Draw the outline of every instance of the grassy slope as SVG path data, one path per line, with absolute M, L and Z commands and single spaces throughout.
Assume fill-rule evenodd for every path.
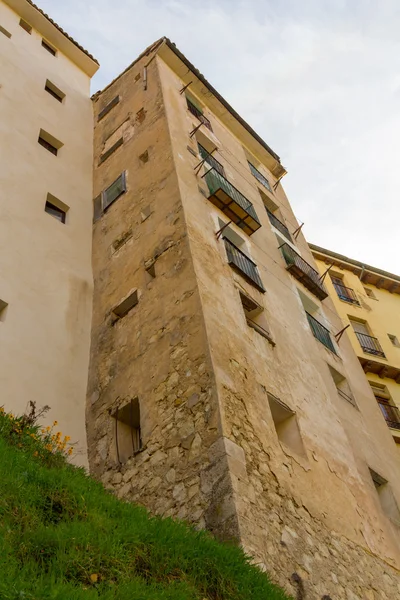
M 238 547 L 220 544 L 203 532 L 197 532 L 183 524 L 170 519 L 152 518 L 143 508 L 119 501 L 81 470 L 68 465 L 63 456 L 65 452 L 55 437 L 52 443 L 50 434 L 38 434 L 37 428 L 0 412 L 0 600 L 36 600 L 41 599 L 90 600 L 99 598 L 121 600 L 288 600 L 287 596 L 270 582 L 267 576 L 251 565 Z

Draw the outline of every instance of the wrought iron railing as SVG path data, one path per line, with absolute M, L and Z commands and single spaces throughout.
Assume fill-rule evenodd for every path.
M 224 168 L 222 164 L 211 154 L 199 143 L 198 144 L 199 152 L 201 157 L 206 163 L 217 171 L 220 175 L 225 176 Z
M 249 167 L 251 172 L 256 179 L 266 188 L 272 193 L 272 189 L 270 184 L 267 178 L 249 161 L 248 160 Z
M 361 347 L 366 353 L 386 358 L 382 348 L 378 339 L 369 335 L 355 331 L 355 332 Z
M 285 237 L 291 241 L 292 241 L 288 228 L 270 211 L 266 208 L 267 213 L 270 221 L 273 226 L 282 233 Z
M 224 237 L 225 246 L 229 264 L 237 269 L 243 276 L 257 287 L 260 291 L 264 292 L 265 290 L 256 265 L 253 261 L 231 242 L 228 238 Z
M 353 289 L 345 286 L 344 285 L 333 282 L 333 284 L 339 298 L 344 301 L 355 304 L 359 304 L 359 302 L 355 293 Z
M 315 338 L 319 340 L 323 345 L 336 354 L 337 353 L 331 338 L 331 335 L 328 329 L 317 320 L 310 314 L 306 312 L 307 317 L 310 327 Z
M 202 123 L 211 131 L 213 131 L 212 128 L 210 121 L 205 116 L 200 109 L 198 109 L 187 97 L 187 106 L 190 112 Z
M 391 405 L 388 401 L 381 400 L 377 397 L 377 401 L 381 409 L 383 415 L 388 426 L 391 428 L 400 430 L 400 411 L 395 405 Z
M 237 224 L 243 228 L 241 222 L 249 225 L 253 232 L 261 226 L 260 222 L 252 203 L 234 186 L 222 175 L 215 168 L 211 168 L 204 176 L 210 192 L 210 197 L 215 195 L 220 200 L 221 206 L 217 205 Z M 218 195 L 219 190 L 222 190 L 224 197 L 221 199 Z M 247 215 L 251 217 L 253 223 L 246 219 Z M 240 207 L 239 210 L 235 210 L 234 203 Z
M 281 252 L 286 262 L 288 270 L 312 292 L 321 300 L 325 299 L 328 295 L 325 287 L 318 272 L 297 253 L 292 247 L 285 243 L 280 246 Z

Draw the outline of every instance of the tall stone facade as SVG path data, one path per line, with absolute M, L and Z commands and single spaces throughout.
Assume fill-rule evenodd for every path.
M 144 504 L 153 512 L 187 520 L 225 539 L 236 539 L 263 569 L 268 570 L 275 581 L 299 598 L 359 600 L 395 599 L 400 593 L 400 551 L 395 511 L 400 494 L 396 449 L 345 333 L 338 346 L 333 334 L 340 331 L 341 322 L 329 298 L 322 297 L 320 281 L 316 292 L 309 281 L 304 286 L 289 270 L 282 248 L 289 247 L 312 269 L 313 259 L 303 235 L 293 238 L 297 223 L 278 178 L 285 172 L 276 154 L 261 140 L 168 40 L 163 39 L 145 52 L 95 99 L 95 215 L 93 244 L 94 294 L 91 360 L 87 407 L 89 458 L 92 472 L 121 498 Z M 245 226 L 212 204 L 208 168 L 219 169 L 221 185 L 235 198 L 250 200 L 257 217 L 257 231 L 249 236 Z M 242 266 L 232 268 L 231 243 L 237 247 Z M 200 162 L 205 148 L 219 162 Z M 391 504 L 382 499 L 382 490 L 389 491 Z

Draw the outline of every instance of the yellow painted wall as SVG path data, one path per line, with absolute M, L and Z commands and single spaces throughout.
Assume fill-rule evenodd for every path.
M 361 282 L 358 275 L 348 268 L 340 268 L 336 265 L 331 269 L 331 273 L 340 273 L 343 277 L 343 284 L 354 290 L 360 305 L 354 304 L 341 300 L 337 294 L 329 275 L 324 280 L 334 304 L 342 320 L 343 327 L 348 324 L 351 317 L 367 322 L 372 336 L 377 338 L 387 358 L 371 355 L 363 351 L 352 327 L 347 329 L 347 333 L 357 356 L 367 359 L 371 359 L 384 365 L 390 365 L 400 369 L 400 348 L 393 345 L 388 336 L 389 333 L 396 336 L 400 341 L 400 295 L 377 287 L 370 284 Z M 382 378 L 372 373 L 366 373 L 367 380 L 386 386 L 396 406 L 400 409 L 400 385 L 390 378 Z M 321 273 L 325 272 L 328 266 L 327 261 L 317 260 L 318 267 Z M 376 299 L 370 298 L 365 291 L 365 287 L 371 289 Z M 329 257 L 326 258 L 329 264 Z
M 92 197 L 92 150 L 93 128 L 92 105 L 89 95 L 90 78 L 60 51 L 55 58 L 41 46 L 43 33 L 34 30 L 29 34 L 19 26 L 20 16 L 5 3 L 0 1 L 0 25 L 11 33 L 11 39 L 0 33 L 0 150 L 1 212 L 0 225 L 0 299 L 9 304 L 0 318 L 0 374 L 1 404 L 17 413 L 25 412 L 28 401 L 36 401 L 38 406 L 50 405 L 47 422 L 58 421 L 60 430 L 76 443 L 76 462 L 86 465 L 85 406 L 90 335 L 92 285 L 91 260 Z M 44 211 L 48 192 L 69 207 L 66 224 L 61 223 Z M 56 157 L 37 143 L 41 127 L 64 143 Z M 44 90 L 47 78 L 66 94 L 63 104 Z

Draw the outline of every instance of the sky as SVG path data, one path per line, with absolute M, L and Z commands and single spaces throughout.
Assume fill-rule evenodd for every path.
M 92 92 L 105 86 L 154 41 L 163 36 L 168 36 L 244 119 L 249 123 L 280 157 L 288 172 L 282 183 L 298 219 L 304 223 L 303 231 L 308 241 L 388 271 L 400 274 L 400 201 L 400 2 L 396 0 L 218 0 L 74 0 L 36 0 L 41 8 L 97 58 L 102 67 L 93 79 Z

